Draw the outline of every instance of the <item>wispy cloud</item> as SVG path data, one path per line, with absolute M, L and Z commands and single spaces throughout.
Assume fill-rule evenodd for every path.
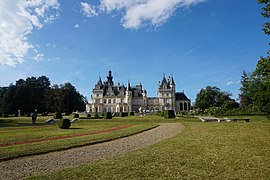
M 123 27 L 127 29 L 137 29 L 149 24 L 153 26 L 159 26 L 163 24 L 172 16 L 176 9 L 181 8 L 186 8 L 206 1 L 208 0 L 117 0 L 119 1 L 111 0 L 99 0 L 100 2 L 99 6 L 92 6 L 89 4 L 81 1 L 82 11 L 87 17 L 97 16 L 100 13 L 111 13 L 115 12 L 123 16 L 121 20 Z
M 22 0 L 14 0 L 10 1 L 0 1 L 0 64 L 15 67 L 19 63 L 24 63 L 24 58 L 31 49 L 33 50 L 36 48 L 28 41 L 28 37 L 32 32 L 34 28 L 38 29 L 42 28 L 44 24 L 50 23 L 59 17 L 58 8 L 59 10 L 60 5 L 57 0 Z M 35 53 L 39 52 L 33 51 Z
M 44 56 L 45 55 L 40 53 L 36 55 L 35 60 L 38 61 L 38 62 L 43 60 Z
M 202 48 L 204 46 L 201 45 L 196 47 L 195 47 L 186 52 L 186 55 L 190 55 L 194 53 L 196 51 Z
M 49 43 L 45 45 L 48 47 L 56 48 L 56 44 L 53 44 Z
M 98 15 L 98 11 L 97 13 L 96 8 L 95 6 L 91 6 L 91 5 L 85 2 L 81 2 L 81 11 L 85 16 L 90 17 L 96 16 Z
M 235 84 L 239 84 L 241 82 L 238 80 L 236 81 L 228 81 L 226 84 L 226 86 L 234 85 Z
M 75 28 L 79 28 L 79 24 L 75 24 L 74 27 Z

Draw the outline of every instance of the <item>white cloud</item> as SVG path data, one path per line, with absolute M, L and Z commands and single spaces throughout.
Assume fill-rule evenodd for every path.
M 239 84 L 241 82 L 238 80 L 236 81 L 228 81 L 226 84 L 226 86 L 229 86 L 235 84 Z
M 91 4 L 89 4 L 85 2 L 81 2 L 81 10 L 85 16 L 90 17 L 97 16 L 98 14 L 98 12 L 97 12 L 95 7 L 90 5 Z
M 230 81 L 226 83 L 226 87 L 227 86 L 234 84 L 234 82 L 232 81 Z
M 26 56 L 30 49 L 34 50 L 34 46 L 28 41 L 28 37 L 32 32 L 34 28 L 41 29 L 45 23 L 50 23 L 56 19 L 59 15 L 57 11 L 60 6 L 57 0 L 19 0 L 5 1 L 1 0 L 0 3 L 0 64 L 15 67 L 19 63 L 24 63 L 24 57 Z M 36 54 L 38 52 L 32 51 Z
M 75 24 L 74 27 L 75 28 L 79 28 L 79 24 Z
M 111 13 L 115 11 L 116 12 L 123 15 L 121 20 L 123 28 L 130 29 L 137 29 L 145 25 L 145 24 L 149 24 L 153 26 L 159 26 L 163 24 L 172 16 L 176 9 L 181 8 L 186 8 L 206 1 L 208 0 L 117 0 L 119 1 L 111 0 L 100 0 L 100 5 L 97 7 L 92 6 L 89 4 L 85 3 L 81 3 L 83 9 L 83 4 L 84 4 L 85 9 L 88 9 L 89 13 L 82 9 L 82 10 L 87 17 L 95 16 L 99 15 L 96 10 L 98 8 L 99 12 Z
M 38 61 L 38 62 L 43 60 L 44 56 L 44 54 L 40 54 L 40 53 L 36 55 L 35 60 Z

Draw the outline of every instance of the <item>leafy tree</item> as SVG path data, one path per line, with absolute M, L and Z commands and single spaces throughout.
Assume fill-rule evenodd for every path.
M 253 72 L 249 74 L 243 73 L 242 79 L 241 83 L 242 83 L 240 98 L 241 107 L 248 109 L 251 111 L 264 112 L 270 114 L 270 57 L 268 56 L 266 57 L 261 57 L 261 58 L 258 62 L 256 68 Z M 263 12 L 261 14 L 263 17 L 268 18 L 270 17 L 270 1 L 268 0 L 258 0 L 258 4 L 262 4 L 266 5 L 262 8 Z M 270 22 L 265 22 L 263 30 L 266 35 L 270 35 Z M 269 50 L 268 53 L 269 55 Z
M 41 76 L 37 78 L 35 77 L 29 77 L 25 79 L 19 79 L 14 86 L 12 83 L 9 87 L 0 88 L 0 109 L 2 114 L 7 114 L 16 113 L 20 109 L 22 113 L 26 113 L 28 114 L 32 112 L 36 109 L 40 112 L 66 112 L 70 113 L 77 110 L 83 111 L 87 102 L 85 98 L 81 95 L 71 83 L 66 83 L 63 85 L 55 85 L 51 87 L 49 79 L 45 76 Z
M 213 87 L 209 86 L 208 85 L 205 89 L 201 89 L 199 93 L 197 94 L 195 102 L 195 108 L 198 108 L 203 111 L 211 107 L 219 107 L 223 109 L 231 109 L 236 108 L 238 107 L 238 103 L 234 100 L 230 98 L 231 94 L 226 92 L 223 92 L 218 88 L 214 86 Z
M 264 4 L 266 6 L 262 8 L 263 12 L 261 14 L 263 17 L 268 18 L 270 17 L 270 1 L 268 0 L 258 0 L 259 5 L 260 4 Z M 266 22 L 264 25 L 263 31 L 264 29 L 265 34 L 270 35 L 270 22 Z

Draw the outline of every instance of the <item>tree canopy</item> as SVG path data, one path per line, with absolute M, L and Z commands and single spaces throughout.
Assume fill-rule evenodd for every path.
M 270 57 L 268 56 L 266 57 L 261 57 L 257 64 L 256 68 L 253 72 L 249 73 L 243 72 L 242 78 L 241 82 L 242 86 L 240 89 L 241 92 L 239 96 L 240 97 L 240 101 L 241 107 L 249 111 L 254 112 L 261 112 L 270 114 Z M 266 5 L 261 9 L 263 10 L 261 14 L 263 17 L 268 18 L 270 17 L 270 1 L 268 0 L 258 0 L 258 4 L 262 4 Z M 263 30 L 266 35 L 270 35 L 270 22 L 266 22 L 264 25 Z M 269 50 L 268 53 L 269 55 Z
M 81 95 L 71 83 L 66 83 L 62 85 L 55 85 L 51 86 L 49 78 L 45 76 L 41 76 L 37 78 L 35 77 L 29 77 L 25 79 L 19 79 L 14 86 L 12 83 L 9 87 L 0 87 L 0 110 L 2 114 L 10 114 L 17 113 L 19 109 L 23 113 L 28 114 L 32 112 L 36 109 L 40 112 L 55 112 L 57 111 L 70 113 L 77 110 L 82 111 L 85 109 L 86 98 Z
M 221 91 L 218 87 L 213 86 L 208 86 L 204 89 L 201 89 L 199 93 L 197 94 L 195 102 L 195 108 L 198 108 L 203 111 L 212 107 L 218 107 L 224 109 L 231 109 L 236 108 L 238 107 L 238 103 L 233 99 L 230 98 L 231 94 L 230 93 Z

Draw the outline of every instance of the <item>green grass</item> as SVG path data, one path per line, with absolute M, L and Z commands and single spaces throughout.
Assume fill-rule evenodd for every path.
M 0 119 L 0 134 L 1 138 L 0 140 L 0 144 L 3 144 L 13 142 L 23 142 L 29 140 L 39 139 L 63 136 L 75 134 L 82 134 L 92 132 L 96 132 L 102 130 L 109 129 L 121 125 L 126 124 L 130 124 L 134 125 L 128 128 L 99 134 L 88 135 L 84 136 L 61 139 L 49 141 L 31 143 L 29 144 L 21 144 L 4 147 L 0 147 L 0 160 L 10 159 L 23 156 L 43 153 L 71 148 L 86 145 L 107 141 L 131 135 L 157 126 L 157 123 L 143 123 L 123 121 L 119 121 L 91 120 L 82 120 L 78 121 L 72 125 L 70 129 L 61 129 L 56 126 L 58 125 L 48 125 L 44 124 L 44 120 L 49 118 L 40 118 L 36 125 L 32 125 L 30 118 L 26 118 L 6 118 Z
M 250 123 L 239 122 L 223 123 L 203 123 L 195 119 L 186 118 L 184 119 L 164 120 L 157 117 L 150 117 L 139 120 L 141 123 L 167 121 L 165 122 L 182 122 L 185 127 L 184 131 L 175 137 L 158 143 L 143 149 L 130 153 L 105 160 L 99 161 L 60 171 L 31 178 L 29 179 L 125 179 L 270 179 L 270 122 L 265 116 L 252 116 Z M 132 122 L 137 121 L 136 117 L 119 120 L 120 121 Z

